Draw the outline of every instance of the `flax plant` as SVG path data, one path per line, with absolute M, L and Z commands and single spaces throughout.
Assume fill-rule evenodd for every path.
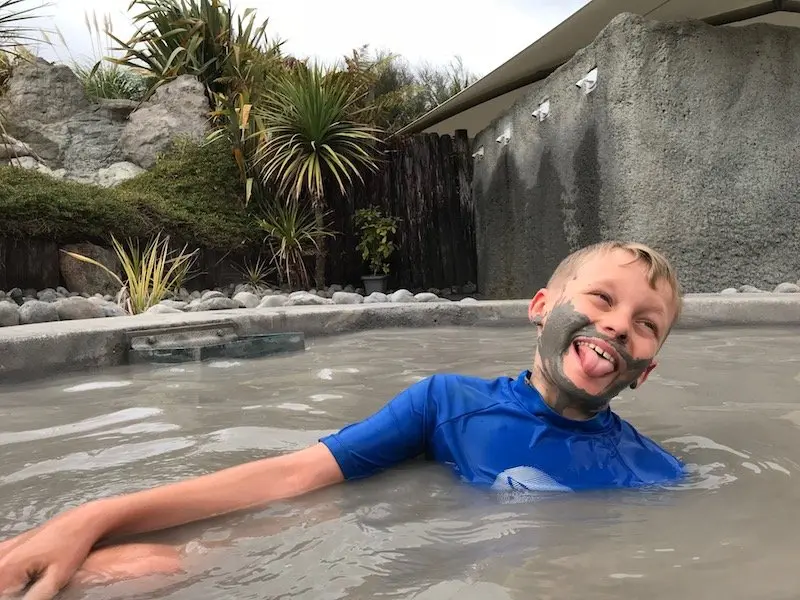
M 112 236 L 112 245 L 124 273 L 124 279 L 120 277 L 112 270 L 98 261 L 75 252 L 63 251 L 68 255 L 78 260 L 100 267 L 115 279 L 119 284 L 121 289 L 117 296 L 117 302 L 130 314 L 140 314 L 165 299 L 173 296 L 186 279 L 197 256 L 197 250 L 187 253 L 187 245 L 173 257 L 169 247 L 169 236 L 162 238 L 160 233 L 146 245 L 142 252 L 138 240 L 129 240 L 127 249 Z

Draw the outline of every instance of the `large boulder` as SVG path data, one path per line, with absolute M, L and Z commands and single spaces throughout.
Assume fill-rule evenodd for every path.
M 20 59 L 15 62 L 6 93 L 0 101 L 0 110 L 6 117 L 6 131 L 23 142 L 48 168 L 56 171 L 63 168 L 68 179 L 92 182 L 93 174 L 99 169 L 122 160 L 120 152 L 116 146 L 128 116 L 116 103 L 93 102 L 87 96 L 81 82 L 68 66 L 56 64 L 38 59 Z
M 159 153 L 167 150 L 172 142 L 180 138 L 198 141 L 203 139 L 209 128 L 210 105 L 200 82 L 193 76 L 182 76 L 160 87 L 150 99 L 142 104 L 124 99 L 90 99 L 79 79 L 69 67 L 38 59 L 21 59 L 15 62 L 6 93 L 0 100 L 0 111 L 6 116 L 6 132 L 11 136 L 5 150 L 0 152 L 0 162 L 13 158 L 11 163 L 75 181 L 106 186 L 112 186 L 153 166 Z
M 163 152 L 178 138 L 188 139 L 198 141 L 202 140 L 208 131 L 210 106 L 202 84 L 194 76 L 184 75 L 159 87 L 150 99 L 130 115 L 128 123 L 122 133 L 119 146 L 125 160 L 147 169 L 155 164 L 158 154 Z
M 60 255 L 60 268 L 65 287 L 71 291 L 81 294 L 90 294 L 114 295 L 119 292 L 120 287 L 119 282 L 103 269 L 97 266 L 79 260 L 63 252 Z M 111 250 L 87 242 L 68 245 L 62 248 L 63 251 L 76 253 L 99 262 L 119 275 L 121 268 L 116 254 Z

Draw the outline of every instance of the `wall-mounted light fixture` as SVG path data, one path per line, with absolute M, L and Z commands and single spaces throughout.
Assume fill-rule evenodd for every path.
M 598 76 L 598 71 L 597 66 L 590 71 L 581 79 L 577 83 L 576 81 L 576 86 L 583 91 L 584 94 L 588 94 L 592 92 L 596 88 Z
M 505 145 L 509 142 L 511 137 L 511 133 L 510 128 L 506 128 L 502 134 L 496 139 L 496 142 L 500 144 Z
M 477 160 L 483 158 L 485 154 L 485 151 L 484 146 L 480 146 L 472 155 L 472 158 Z
M 550 100 L 545 100 L 539 105 L 537 109 L 533 111 L 532 116 L 536 118 L 540 122 L 544 121 L 548 117 L 550 113 Z

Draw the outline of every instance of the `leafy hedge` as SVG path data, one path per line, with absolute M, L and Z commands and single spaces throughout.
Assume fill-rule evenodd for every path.
M 36 237 L 56 240 L 61 243 L 86 240 L 107 242 L 112 234 L 119 239 L 131 237 L 150 237 L 160 230 L 170 235 L 175 241 L 210 249 L 227 250 L 259 243 L 262 236 L 242 205 L 243 187 L 238 177 L 238 170 L 227 145 L 223 141 L 207 146 L 200 146 L 186 142 L 177 143 L 169 152 L 161 157 L 152 169 L 113 188 L 107 188 L 56 179 L 33 171 L 11 167 L 0 167 L 0 237 Z

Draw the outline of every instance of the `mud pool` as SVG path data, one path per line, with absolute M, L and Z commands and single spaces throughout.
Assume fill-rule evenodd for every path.
M 188 550 L 187 572 L 176 576 L 129 581 L 102 588 L 68 589 L 62 596 L 69 599 L 363 599 L 379 597 L 417 600 L 530 599 L 682 598 L 779 599 L 796 597 L 800 576 L 795 564 L 800 528 L 800 331 L 796 329 L 676 331 L 663 349 L 660 365 L 643 388 L 623 392 L 613 409 L 688 464 L 691 473 L 684 483 L 671 489 L 521 496 L 500 495 L 460 484 L 444 467 L 415 461 L 364 482 L 348 483 L 261 510 L 146 536 L 147 540 L 173 543 Z M 468 329 L 382 330 L 309 341 L 306 353 L 256 360 L 152 367 L 121 367 L 28 384 L 0 387 L 0 500 L 0 538 L 22 531 L 77 503 L 173 481 L 309 445 L 326 433 L 369 414 L 410 383 L 435 372 L 451 371 L 491 377 L 516 374 L 530 366 L 533 339 L 531 330 Z

